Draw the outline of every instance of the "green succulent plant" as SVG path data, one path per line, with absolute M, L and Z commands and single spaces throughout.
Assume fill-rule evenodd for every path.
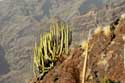
M 40 78 L 44 76 L 46 72 L 48 72 L 52 67 L 53 69 L 53 67 L 55 63 L 58 59 L 63 53 L 66 54 L 68 54 L 69 50 L 69 47 L 71 43 L 72 39 L 71 36 L 72 38 L 72 32 L 71 34 L 70 26 L 68 24 L 64 23 L 59 23 L 57 22 L 55 23 L 50 26 L 50 31 L 46 33 L 42 36 L 40 36 L 40 41 L 37 45 L 37 43 L 35 43 L 34 52 L 34 61 L 33 59 L 34 63 L 33 64 L 34 74 L 38 79 L 38 77 Z

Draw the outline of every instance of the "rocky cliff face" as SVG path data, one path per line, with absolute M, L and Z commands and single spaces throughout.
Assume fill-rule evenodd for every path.
M 112 80 L 116 82 L 114 83 L 121 83 L 123 82 L 125 78 L 124 61 L 124 49 L 125 40 L 124 42 L 123 37 L 125 34 L 125 18 L 118 21 L 113 22 L 113 26 L 112 24 L 108 27 L 106 27 L 100 28 L 100 31 L 98 28 L 94 30 L 94 33 L 93 33 L 88 41 L 88 54 L 87 65 L 86 70 L 85 83 L 105 83 L 106 78 Z M 68 57 L 64 59 L 60 62 L 60 59 L 57 63 L 54 68 L 49 71 L 42 79 L 32 79 L 30 83 L 70 83 L 81 83 L 82 79 L 82 71 L 85 58 L 85 47 L 78 47 L 80 48 L 75 48 L 71 50 Z M 113 83 L 115 82 L 111 82 L 109 83 Z M 104 28 L 108 28 L 106 29 Z M 108 29 L 109 28 L 109 31 Z
M 90 28 L 92 28 L 96 27 L 96 24 L 102 25 L 106 24 L 111 21 L 109 20 L 113 20 L 115 16 L 120 16 L 118 15 L 124 12 L 125 12 L 124 7 L 125 9 L 125 1 L 123 0 L 119 1 L 115 0 L 113 0 L 112 5 L 110 8 L 109 3 L 106 7 L 104 3 L 101 9 L 95 6 L 96 2 L 93 7 L 91 2 L 92 0 L 87 1 L 83 0 L 19 0 L 1 0 L 0 3 L 0 62 L 2 66 L 0 69 L 0 82 L 3 83 L 21 83 L 28 82 L 28 81 L 32 76 L 32 60 L 33 54 L 32 49 L 34 46 L 34 42 L 38 40 L 39 38 L 40 33 L 42 34 L 47 31 L 48 31 L 48 27 L 50 22 L 49 19 L 52 17 L 57 16 L 73 25 L 73 44 L 77 43 L 75 42 L 80 42 L 81 37 L 85 38 L 87 33 Z M 84 2 L 91 6 L 92 7 L 85 7 L 88 9 L 85 13 L 81 8 L 83 7 Z M 5 73 L 3 73 L 2 68 L 5 69 Z M 102 1 L 101 4 L 103 4 Z

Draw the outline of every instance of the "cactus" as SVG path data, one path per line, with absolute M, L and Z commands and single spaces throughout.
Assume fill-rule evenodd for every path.
M 54 55 L 51 45 L 51 34 L 49 34 L 48 37 L 48 43 L 47 41 L 48 45 L 48 49 L 50 53 L 52 56 L 52 60 L 54 60 Z
M 61 39 L 60 48 L 59 57 L 61 55 L 63 48 L 64 35 L 64 26 L 62 24 L 61 33 Z
M 63 53 L 67 54 L 68 53 L 69 45 L 71 42 L 70 38 L 68 37 L 71 37 L 69 33 L 71 33 L 71 31 L 69 31 L 69 26 L 67 24 L 63 23 L 59 24 L 60 23 L 55 23 L 50 26 L 50 30 L 49 32 L 44 34 L 43 37 L 41 34 L 40 39 L 40 41 L 38 45 L 35 42 L 34 53 L 34 61 L 33 65 L 34 73 L 36 77 L 43 77 L 47 71 L 48 72 L 54 65 L 54 64 L 60 56 Z
M 68 54 L 68 50 L 69 42 L 68 43 L 69 39 L 69 34 L 68 36 L 69 32 L 68 25 L 66 26 L 67 28 L 66 27 L 65 38 L 65 50 L 66 54 Z

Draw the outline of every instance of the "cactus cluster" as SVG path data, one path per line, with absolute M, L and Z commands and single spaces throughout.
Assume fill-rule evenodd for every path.
M 55 22 L 57 23 L 52 23 L 54 24 L 50 25 L 50 31 L 46 33 L 42 36 L 41 34 L 40 39 L 40 40 L 39 44 L 36 44 L 35 42 L 34 53 L 34 63 L 33 65 L 34 73 L 37 78 L 39 77 L 43 77 L 48 70 L 49 70 L 53 67 L 55 63 L 62 53 L 67 54 L 68 54 L 69 46 L 71 43 L 72 38 L 71 40 L 72 35 L 69 25 L 65 23 L 61 23 Z

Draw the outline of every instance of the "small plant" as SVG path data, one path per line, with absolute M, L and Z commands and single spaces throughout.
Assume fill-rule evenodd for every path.
M 110 26 L 105 26 L 104 28 L 103 26 L 103 31 L 104 35 L 108 37 L 111 33 L 111 31 Z
M 125 19 L 125 14 L 124 12 L 121 16 L 121 19 Z
M 34 64 L 33 62 L 34 75 L 38 78 L 40 78 L 44 76 L 45 74 L 46 73 L 52 68 L 57 60 L 60 56 L 60 55 L 64 53 L 64 54 L 68 54 L 69 48 L 70 43 L 71 45 L 71 31 L 69 25 L 64 23 L 55 23 L 50 26 L 50 31 L 46 33 L 42 36 L 41 34 L 40 39 L 40 40 L 39 44 L 36 44 L 35 42 L 34 53 Z
M 84 62 L 82 72 L 81 79 L 82 77 L 82 83 L 85 83 L 86 70 L 88 57 L 89 44 L 89 41 L 91 37 L 91 33 L 92 29 L 89 31 L 88 38 L 88 39 L 82 43 L 82 49 L 84 49 L 84 51 L 82 55 L 85 55 L 84 60 Z
M 98 26 L 100 27 L 98 27 L 94 30 L 94 34 L 96 34 L 96 35 L 102 32 L 102 27 Z

